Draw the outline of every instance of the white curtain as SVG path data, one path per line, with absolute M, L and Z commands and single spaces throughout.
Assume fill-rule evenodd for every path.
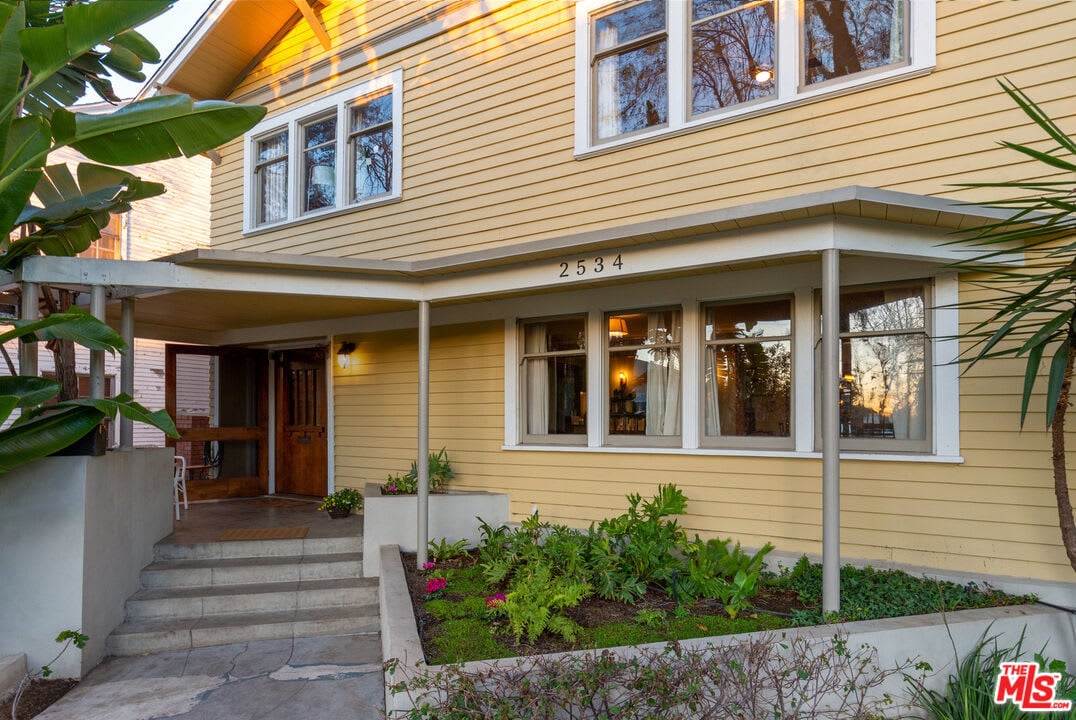
M 721 436 L 721 426 L 719 396 L 720 389 L 719 385 L 720 379 L 718 372 L 717 361 L 718 347 L 708 346 L 705 352 L 705 377 L 709 381 L 707 385 L 705 416 L 705 435 L 713 437 Z
M 893 0 L 893 8 L 891 24 L 890 51 L 889 63 L 894 63 L 906 60 L 905 49 L 905 32 L 906 0 Z
M 266 223 L 285 219 L 287 215 L 287 188 L 288 162 L 286 158 L 288 147 L 288 137 L 286 132 L 259 143 L 259 156 L 261 160 L 279 158 L 284 158 L 263 166 L 259 169 L 261 188 L 261 216 L 257 221 Z
M 900 353 L 895 364 L 893 388 L 894 405 L 891 416 L 895 440 L 925 440 L 925 376 L 923 370 L 923 352 L 920 344 L 916 349 Z M 914 336 L 903 336 L 917 343 L 924 342 Z
M 646 434 L 660 436 L 680 435 L 681 372 L 679 347 L 665 347 L 638 351 L 637 358 L 647 361 Z M 648 318 L 648 336 L 658 342 L 669 342 L 669 336 L 674 332 L 675 328 L 663 328 L 662 313 L 649 313 Z M 679 342 L 679 337 L 673 337 L 671 342 Z
M 620 134 L 620 98 L 618 76 L 619 56 L 613 55 L 605 58 L 597 63 L 597 121 L 599 138 L 607 138 Z M 618 29 L 612 22 L 600 30 L 596 39 L 596 48 L 608 48 L 617 44 Z
M 526 407 L 527 411 L 527 434 L 549 434 L 549 389 L 548 360 L 543 358 L 525 360 Z M 541 323 L 526 325 L 524 352 L 544 352 L 546 348 L 546 325 Z

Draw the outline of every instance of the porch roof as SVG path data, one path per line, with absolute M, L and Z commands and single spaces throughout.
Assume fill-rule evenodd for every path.
M 444 304 L 610 282 L 610 277 L 565 277 L 553 271 L 561 263 L 598 252 L 619 252 L 632 261 L 611 281 L 628 282 L 664 276 L 803 260 L 831 247 L 846 252 L 946 263 L 961 257 L 955 249 L 945 246 L 950 231 L 969 228 L 1005 217 L 1004 211 L 958 204 L 951 200 L 859 186 L 841 188 L 651 221 L 427 259 L 387 260 L 208 249 L 195 249 L 148 263 L 45 256 L 28 258 L 6 284 L 25 281 L 77 288 L 106 285 L 111 299 L 138 297 L 138 336 L 187 342 L 216 343 L 224 331 L 272 326 L 295 326 L 337 319 L 412 310 L 419 299 Z

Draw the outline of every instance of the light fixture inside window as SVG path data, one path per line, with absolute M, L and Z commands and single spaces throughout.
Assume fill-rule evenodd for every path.
M 623 318 L 618 318 L 614 317 L 609 319 L 609 337 L 618 339 L 625 337 L 628 333 L 626 322 Z
M 345 341 L 341 343 L 337 353 L 337 360 L 338 366 L 342 369 L 347 369 L 351 366 L 352 360 L 352 355 L 355 351 L 357 347 L 356 343 L 348 341 Z
M 764 64 L 753 68 L 753 77 L 756 83 L 766 83 L 772 81 L 774 77 L 774 71 L 772 66 Z

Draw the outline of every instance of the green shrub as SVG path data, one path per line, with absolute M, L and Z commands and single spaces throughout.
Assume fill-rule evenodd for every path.
M 841 608 L 835 620 L 844 621 L 862 620 L 1032 602 L 1036 599 L 1032 596 L 1010 596 L 1000 591 L 989 588 L 981 590 L 974 583 L 964 586 L 949 582 L 918 578 L 898 570 L 877 570 L 871 567 L 859 568 L 847 565 L 840 569 Z M 820 564 L 811 564 L 805 555 L 793 567 L 771 582 L 777 587 L 795 591 L 802 602 L 815 606 L 821 605 L 822 589 L 822 568 Z M 819 610 L 796 612 L 797 624 L 818 624 L 823 621 Z
M 455 477 L 444 446 L 439 452 L 429 454 L 428 458 L 429 476 L 429 490 L 441 490 L 451 480 Z M 403 477 L 417 488 L 418 472 L 417 460 L 413 460 L 409 472 Z
M 1013 647 L 1001 647 L 998 643 L 999 635 L 988 637 L 984 634 L 970 653 L 958 662 L 956 674 L 950 674 L 943 692 L 926 689 L 921 678 L 907 676 L 915 705 L 923 711 L 927 720 L 1021 720 L 1030 716 L 1013 703 L 995 704 L 994 695 L 1000 663 L 1026 660 L 1023 649 L 1024 633 Z M 1062 676 L 1055 693 L 1057 699 L 1072 699 L 1076 704 L 1076 677 L 1068 673 L 1064 661 L 1046 659 L 1041 652 L 1033 656 L 1044 672 L 1058 673 Z M 1035 716 L 1047 720 L 1073 717 L 1075 713 L 1035 713 Z
M 436 562 L 444 562 L 466 556 L 467 552 L 466 547 L 468 543 L 467 539 L 463 538 L 454 543 L 448 543 L 447 538 L 442 538 L 438 541 L 432 540 L 428 542 L 429 553 L 432 559 Z
M 518 643 L 524 635 L 532 643 L 546 630 L 553 632 L 570 642 L 576 639 L 580 626 L 564 614 L 564 610 L 576 606 L 591 593 L 592 589 L 588 584 L 562 576 L 554 577 L 549 567 L 542 564 L 537 564 L 529 569 L 528 574 L 516 577 L 510 591 L 506 593 L 505 601 L 494 609 L 495 615 L 507 617 L 509 630 Z

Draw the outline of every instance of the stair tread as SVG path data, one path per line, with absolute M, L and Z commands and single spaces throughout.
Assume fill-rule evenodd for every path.
M 196 629 L 234 627 L 299 622 L 331 620 L 360 617 L 376 617 L 380 611 L 376 604 L 366 604 L 324 608 L 216 615 L 196 618 L 178 618 L 135 620 L 126 620 L 112 632 L 116 635 L 177 631 Z
M 271 556 L 248 558 L 232 558 L 178 559 L 156 560 L 142 570 L 144 571 L 207 569 L 260 566 L 282 566 L 292 564 L 304 564 L 334 562 L 354 562 L 363 560 L 363 555 L 360 551 L 351 553 L 339 553 L 320 555 Z
M 269 593 L 360 588 L 377 587 L 377 578 L 339 578 L 337 579 L 303 580 L 279 582 L 198 586 L 188 586 L 172 588 L 152 588 L 140 590 L 130 597 L 129 601 L 140 601 L 187 598 L 230 596 Z

